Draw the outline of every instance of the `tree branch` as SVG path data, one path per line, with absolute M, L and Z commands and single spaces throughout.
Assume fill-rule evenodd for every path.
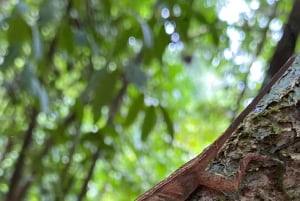
M 32 141 L 33 133 L 34 129 L 36 126 L 36 122 L 38 114 L 38 110 L 34 108 L 31 115 L 30 122 L 28 128 L 24 134 L 24 139 L 22 147 L 15 165 L 15 168 L 11 178 L 9 186 L 9 190 L 6 196 L 6 201 L 17 201 L 16 199 L 18 196 L 20 181 L 23 175 L 24 163 L 26 155 L 26 153 L 30 146 Z

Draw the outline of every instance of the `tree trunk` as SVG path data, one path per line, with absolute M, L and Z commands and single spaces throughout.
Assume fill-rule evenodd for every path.
M 264 81 L 263 85 L 265 86 L 271 79 L 279 70 L 287 60 L 289 58 L 294 54 L 295 48 L 297 43 L 298 37 L 300 30 L 300 0 L 294 0 L 294 3 L 287 22 L 284 27 L 283 34 L 280 40 L 277 45 L 273 55 L 271 59 L 269 67 L 266 75 Z
M 257 106 L 245 119 L 224 145 L 218 155 L 207 170 L 214 174 L 220 174 L 230 178 L 236 174 L 240 162 L 247 153 L 258 153 L 269 156 L 280 161 L 271 160 L 267 161 L 251 161 L 239 186 L 239 191 L 234 193 L 219 192 L 201 186 L 192 194 L 188 200 L 192 201 L 229 200 L 263 200 L 286 201 L 300 200 L 300 55 L 296 57 L 293 64 L 281 79 L 275 83 L 269 93 L 264 96 Z

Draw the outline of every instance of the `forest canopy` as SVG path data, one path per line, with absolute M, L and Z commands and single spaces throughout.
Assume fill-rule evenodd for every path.
M 222 0 L 189 1 L 183 0 L 142 0 L 138 1 L 94 0 L 16 0 L 12 1 L 2 0 L 0 4 L 0 149 L 0 200 L 12 201 L 33 200 L 132 200 L 184 163 L 195 154 L 199 153 L 217 137 L 252 99 L 261 87 L 271 57 L 282 34 L 294 1 Z

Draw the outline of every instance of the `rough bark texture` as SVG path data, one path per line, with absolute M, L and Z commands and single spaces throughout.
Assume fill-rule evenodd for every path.
M 235 175 L 240 162 L 244 155 L 248 153 L 258 153 L 270 156 L 282 162 L 270 161 L 259 162 L 255 161 L 251 162 L 243 179 L 240 185 L 240 190 L 235 193 L 224 193 L 201 187 L 187 200 L 193 201 L 228 200 L 260 200 L 289 201 L 300 200 L 300 56 L 297 56 L 296 60 L 286 73 L 272 88 L 270 92 L 266 95 L 252 112 L 248 115 L 240 126 L 232 135 L 207 170 L 212 173 L 224 175 L 229 178 Z

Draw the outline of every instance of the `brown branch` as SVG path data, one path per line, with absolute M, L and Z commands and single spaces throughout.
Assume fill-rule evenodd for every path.
M 54 56 L 54 54 L 56 51 L 58 40 L 59 39 L 58 36 L 59 31 L 61 28 L 63 23 L 60 23 L 54 36 L 50 43 L 49 49 L 47 53 L 47 57 L 49 61 L 52 61 Z M 68 14 L 70 13 L 72 6 L 72 2 L 73 4 L 72 0 L 68 0 L 65 10 L 63 20 L 64 18 L 69 19 Z
M 64 196 L 67 195 L 68 191 L 71 189 L 72 185 L 73 184 L 69 182 L 72 181 L 73 177 L 69 178 L 68 177 L 68 173 L 71 166 L 73 162 L 73 157 L 76 152 L 76 149 L 80 138 L 80 134 L 79 130 L 80 130 L 79 126 L 77 126 L 76 131 L 77 131 L 72 139 L 73 139 L 71 147 L 70 147 L 68 156 L 69 160 L 68 161 L 62 170 L 60 174 L 60 179 L 62 187 L 60 188 L 61 192 L 56 195 L 56 199 L 57 201 L 62 200 L 64 200 Z M 76 128 L 76 125 L 75 126 Z
M 77 201 L 82 201 L 84 198 L 86 194 L 89 181 L 90 181 L 93 175 L 94 169 L 97 161 L 100 155 L 101 148 L 99 147 L 98 147 L 94 154 L 93 154 L 91 166 L 90 167 L 87 175 L 85 179 L 81 188 L 81 190 L 78 197 Z
M 106 123 L 106 126 L 111 125 L 113 124 L 113 120 L 121 104 L 123 97 L 124 96 L 128 85 L 124 78 L 123 81 L 124 79 L 123 85 L 116 97 L 112 102 L 112 103 L 110 106 L 109 115 L 108 119 Z M 97 149 L 93 155 L 92 158 L 92 162 L 87 175 L 86 178 L 85 178 L 78 197 L 77 201 L 82 201 L 84 198 L 86 194 L 89 181 L 90 181 L 93 175 L 94 169 L 97 161 L 100 155 L 101 149 L 101 147 L 97 147 Z
M 27 150 L 28 150 L 31 144 L 33 135 L 34 128 L 36 127 L 36 123 L 37 117 L 39 112 L 34 108 L 31 115 L 30 122 L 28 128 L 24 134 L 24 139 L 22 147 L 15 165 L 15 168 L 11 178 L 9 186 L 9 190 L 6 196 L 6 201 L 17 201 L 17 199 L 16 198 L 19 190 L 18 190 L 22 176 L 23 172 L 25 159 Z
M 30 145 L 32 140 L 33 130 L 36 125 L 36 120 L 38 113 L 38 112 L 35 108 L 31 117 L 31 121 L 29 125 L 28 129 L 25 134 L 23 143 L 19 156 L 15 165 L 15 168 L 12 177 L 10 181 L 9 190 L 6 196 L 6 200 L 9 201 L 19 200 L 21 199 L 20 195 L 24 195 L 28 188 L 28 186 L 24 187 L 20 189 L 20 181 L 22 177 L 23 171 L 24 161 L 26 156 L 26 152 Z M 49 61 L 52 61 L 54 54 L 56 50 L 58 38 L 58 34 L 56 34 L 50 43 L 50 45 L 47 53 Z M 66 15 L 70 12 L 71 8 L 72 0 L 69 0 L 66 7 Z
M 0 163 L 0 167 L 2 163 L 10 152 L 12 150 L 13 146 L 13 141 L 11 137 L 9 136 L 5 147 L 4 151 L 1 156 Z
M 45 141 L 44 146 L 44 147 L 41 153 L 35 158 L 39 160 L 35 163 L 34 163 L 35 165 L 31 167 L 31 171 L 32 169 L 30 176 L 27 176 L 31 179 L 27 179 L 19 188 L 19 191 L 16 196 L 16 200 L 20 201 L 20 200 L 24 199 L 28 190 L 31 186 L 37 173 L 40 166 L 37 165 L 45 155 L 47 155 L 53 143 L 53 141 L 52 137 L 50 137 Z
M 109 107 L 109 111 L 108 118 L 106 122 L 105 126 L 112 126 L 114 118 L 119 110 L 120 107 L 124 96 L 125 96 L 128 85 L 129 84 L 124 73 L 122 73 L 121 76 L 122 82 L 122 86 L 114 99 L 111 103 Z M 83 199 L 87 191 L 88 183 L 91 180 L 93 173 L 95 165 L 100 155 L 101 147 L 98 146 L 96 151 L 95 152 L 92 157 L 92 163 L 85 179 L 81 188 L 81 192 L 80 192 L 77 200 L 80 201 Z M 143 52 L 142 50 L 136 54 L 134 58 L 131 60 L 137 64 L 139 64 L 142 62 L 143 58 Z
M 121 105 L 122 101 L 127 89 L 128 85 L 128 81 L 126 79 L 124 74 L 122 74 L 122 83 L 123 81 L 122 87 L 119 91 L 115 98 L 110 106 L 109 112 L 108 116 L 107 125 L 111 125 L 113 124 L 113 120 L 117 112 L 118 112 Z
M 110 126 L 113 125 L 113 120 L 115 116 L 119 110 L 121 104 L 124 96 L 125 95 L 128 84 L 128 83 L 124 75 L 125 74 L 122 74 L 122 78 L 123 84 L 121 88 L 115 98 L 112 102 L 110 106 L 108 118 L 106 124 L 106 126 Z M 81 192 L 80 192 L 77 200 L 80 201 L 82 201 L 87 191 L 88 183 L 91 179 L 93 174 L 96 163 L 100 155 L 101 147 L 97 147 L 97 149 L 93 155 L 92 160 L 92 162 L 87 175 L 85 179 L 81 188 Z

